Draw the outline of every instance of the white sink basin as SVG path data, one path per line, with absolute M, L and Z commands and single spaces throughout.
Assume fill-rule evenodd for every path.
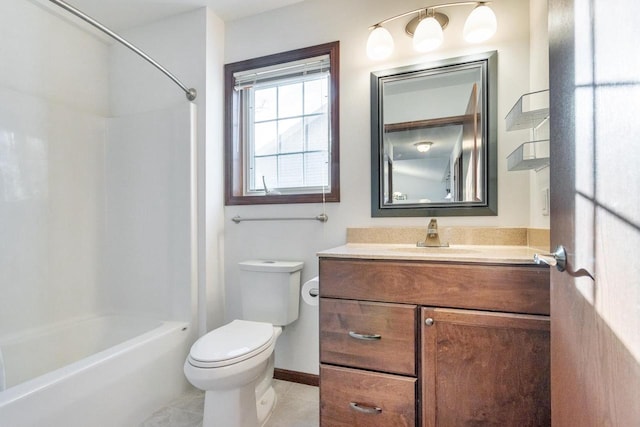
M 466 248 L 448 247 L 404 247 L 393 249 L 397 251 L 416 254 L 434 255 L 441 254 L 445 255 L 450 254 L 472 254 L 479 253 L 479 251 L 471 249 Z

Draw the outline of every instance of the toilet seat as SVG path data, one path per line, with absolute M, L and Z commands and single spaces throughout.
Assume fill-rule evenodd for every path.
M 235 364 L 255 356 L 268 348 L 274 342 L 274 328 L 270 323 L 239 320 L 235 320 L 230 323 L 208 333 L 196 341 L 191 348 L 188 359 L 189 363 L 195 367 L 204 368 L 217 368 Z

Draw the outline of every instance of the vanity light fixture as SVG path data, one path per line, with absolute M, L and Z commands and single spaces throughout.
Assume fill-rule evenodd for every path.
M 424 141 L 423 142 L 419 142 L 414 144 L 416 148 L 419 152 L 425 153 L 425 152 L 429 151 L 433 143 L 434 142 Z
M 393 38 L 388 30 L 381 25 L 385 23 L 411 15 L 416 15 L 406 24 L 405 31 L 413 40 L 413 46 L 416 51 L 425 52 L 437 49 L 442 43 L 444 38 L 443 31 L 450 21 L 447 15 L 435 10 L 442 8 L 457 6 L 475 5 L 475 7 L 467 18 L 464 26 L 463 35 L 465 40 L 470 43 L 478 43 L 488 40 L 497 32 L 497 22 L 495 14 L 485 1 L 468 1 L 463 2 L 448 3 L 425 7 L 420 9 L 410 11 L 381 21 L 369 27 L 370 33 L 367 43 L 367 53 L 370 58 L 376 60 L 386 59 L 393 52 L 394 44 Z

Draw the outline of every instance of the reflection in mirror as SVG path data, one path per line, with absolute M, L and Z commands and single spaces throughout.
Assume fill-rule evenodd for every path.
M 433 64 L 409 67 L 372 73 L 372 216 L 496 215 L 495 130 L 495 52 L 471 57 L 450 59 Z

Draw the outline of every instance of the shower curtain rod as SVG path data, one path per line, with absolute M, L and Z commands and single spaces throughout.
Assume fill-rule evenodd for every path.
M 196 100 L 197 92 L 194 88 L 189 88 L 185 85 L 174 75 L 161 65 L 138 48 L 130 43 L 114 32 L 100 23 L 76 8 L 61 0 L 48 0 L 64 9 L 88 23 L 106 34 L 122 44 L 134 52 L 157 68 L 178 85 L 186 94 L 187 99 L 190 101 Z

